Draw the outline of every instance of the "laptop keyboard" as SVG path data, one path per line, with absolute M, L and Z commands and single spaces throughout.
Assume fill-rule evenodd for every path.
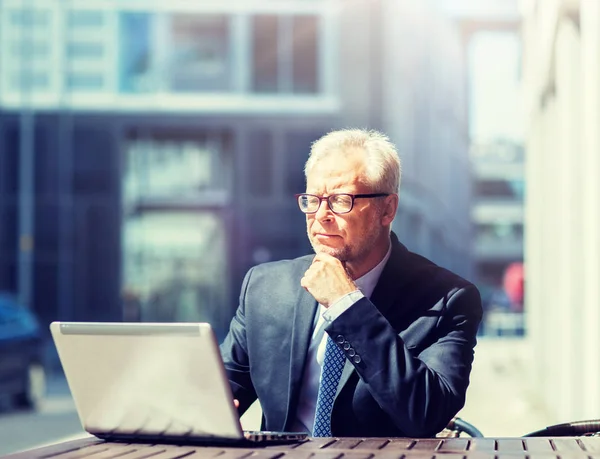
M 565 438 L 514 438 L 498 439 L 484 438 L 414 439 L 394 439 L 312 438 L 295 444 L 263 446 L 250 448 L 232 447 L 206 447 L 167 445 L 129 444 L 102 441 L 94 438 L 84 439 L 27 452 L 27 456 L 13 455 L 14 459 L 21 457 L 32 457 L 60 459 L 76 459 L 80 458 L 101 459 L 115 458 L 124 459 L 174 459 L 187 457 L 194 458 L 241 459 L 435 459 L 500 459 L 504 457 L 530 459 L 596 458 L 600 456 L 600 437 L 567 437 Z

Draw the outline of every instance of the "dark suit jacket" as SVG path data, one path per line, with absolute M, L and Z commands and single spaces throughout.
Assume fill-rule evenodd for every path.
M 437 434 L 464 405 L 478 327 L 482 313 L 479 292 L 472 284 L 426 259 L 407 250 L 392 232 L 392 252 L 370 300 L 363 298 L 324 329 L 333 338 L 349 344 L 359 358 L 348 354 L 332 413 L 332 435 L 337 436 L 394 436 L 427 437 Z M 308 346 L 311 337 L 317 304 L 313 297 L 300 286 L 300 280 L 312 261 L 313 255 L 296 259 L 263 264 L 250 269 L 243 282 L 239 305 L 221 349 L 234 397 L 239 400 L 242 414 L 258 396 L 263 410 L 263 430 L 288 430 L 295 416 Z

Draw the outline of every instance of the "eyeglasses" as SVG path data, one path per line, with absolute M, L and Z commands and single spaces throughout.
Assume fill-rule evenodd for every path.
M 303 193 L 305 194 L 295 194 L 300 210 L 306 214 L 312 214 L 317 212 L 322 201 L 327 201 L 330 210 L 336 214 L 342 214 L 349 213 L 352 209 L 354 204 L 354 200 L 358 198 L 372 198 L 389 196 L 389 193 L 355 194 L 339 193 L 341 194 L 333 194 L 326 197 Z

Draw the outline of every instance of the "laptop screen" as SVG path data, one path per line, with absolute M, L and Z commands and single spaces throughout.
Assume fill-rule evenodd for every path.
M 168 324 L 156 323 L 103 323 L 53 322 L 50 327 L 67 380 L 84 430 L 96 435 L 115 434 L 142 436 L 197 437 L 214 437 L 226 439 L 237 439 L 243 437 L 238 415 L 225 374 L 216 339 L 210 325 L 205 323 Z

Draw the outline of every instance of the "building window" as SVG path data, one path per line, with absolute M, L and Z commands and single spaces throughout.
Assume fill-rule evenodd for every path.
M 293 92 L 298 93 L 314 93 L 318 91 L 318 27 L 318 20 L 316 16 L 297 16 L 293 18 L 293 29 L 292 60 L 293 70 L 292 75 L 293 85 Z
M 78 42 L 72 41 L 67 44 L 67 54 L 69 58 L 74 59 L 99 59 L 103 57 L 104 53 L 104 47 L 102 43 L 86 42 Z
M 224 333 L 230 318 L 228 246 L 226 221 L 221 210 L 227 208 L 227 200 L 223 198 L 231 187 L 233 166 L 230 151 L 231 134 L 225 131 L 206 131 L 154 128 L 134 130 L 127 135 L 123 147 L 123 282 L 124 295 L 127 299 L 126 309 L 132 316 L 145 321 L 208 321 L 214 324 L 219 334 Z
M 24 91 L 43 90 L 48 88 L 49 82 L 49 77 L 47 74 L 33 71 L 23 71 L 19 72 L 14 72 L 12 80 L 12 87 L 18 91 Z
M 477 197 L 486 198 L 495 198 L 512 199 L 522 201 L 524 197 L 524 181 L 522 180 L 483 179 L 476 180 L 475 189 L 475 193 Z
M 257 131 L 251 133 L 248 145 L 249 149 L 249 157 L 247 173 L 248 187 L 249 193 L 254 196 L 270 196 L 273 192 L 273 140 L 271 134 L 266 131 Z
M 255 16 L 253 19 L 253 35 L 252 39 L 253 67 L 253 89 L 257 92 L 277 92 L 279 87 L 278 78 L 279 57 L 278 48 L 278 20 L 277 16 Z
M 67 19 L 68 27 L 73 28 L 91 28 L 100 27 L 104 25 L 104 15 L 102 11 L 86 10 L 72 10 L 68 12 Z
M 10 20 L 13 25 L 24 27 L 38 27 L 47 26 L 49 23 L 49 11 L 45 10 L 27 9 L 23 8 L 21 9 L 13 10 L 10 14 Z
M 74 91 L 97 91 L 102 89 L 104 85 L 104 80 L 103 75 L 99 74 L 89 73 L 71 73 L 67 75 L 67 87 Z
M 157 197 L 179 200 L 192 199 L 206 191 L 213 192 L 228 192 L 232 182 L 231 172 L 232 166 L 227 144 L 227 136 L 218 132 L 198 135 L 188 132 L 156 131 L 149 135 L 138 133 L 132 135 L 126 146 L 126 155 L 124 185 L 124 199 L 129 202 L 151 199 Z
M 523 236 L 523 223 L 499 222 L 494 223 L 481 223 L 477 224 L 477 237 L 480 242 L 496 243 L 522 241 Z
M 156 212 L 145 212 L 126 217 L 123 224 L 123 276 L 122 283 L 125 300 L 125 313 L 136 320 L 155 322 L 211 322 L 221 336 L 226 329 L 229 310 L 228 294 L 229 268 L 227 261 L 227 242 L 225 223 L 218 213 L 209 211 L 184 212 L 172 210 Z
M 191 15 L 176 14 L 171 17 L 171 53 L 169 61 L 169 69 L 170 89 L 175 92 L 229 91 L 231 87 L 230 38 L 229 40 L 230 28 L 229 19 L 224 16 L 202 15 Z
M 252 87 L 254 91 L 264 93 L 282 92 L 305 93 L 315 93 L 319 91 L 318 76 L 319 17 L 309 15 L 287 16 L 264 15 L 253 16 L 252 39 L 252 56 L 253 60 L 252 81 Z
M 125 12 L 120 14 L 119 21 L 119 44 L 120 48 L 119 57 L 120 61 L 119 66 L 119 87 L 122 92 L 129 93 L 133 93 L 148 92 L 155 88 L 155 83 L 153 80 L 151 70 L 150 39 L 151 19 L 148 13 Z
M 32 59 L 43 58 L 48 56 L 49 52 L 49 43 L 47 42 L 28 40 L 14 41 L 11 45 L 12 55 L 18 63 L 22 58 L 24 62 L 28 62 Z

